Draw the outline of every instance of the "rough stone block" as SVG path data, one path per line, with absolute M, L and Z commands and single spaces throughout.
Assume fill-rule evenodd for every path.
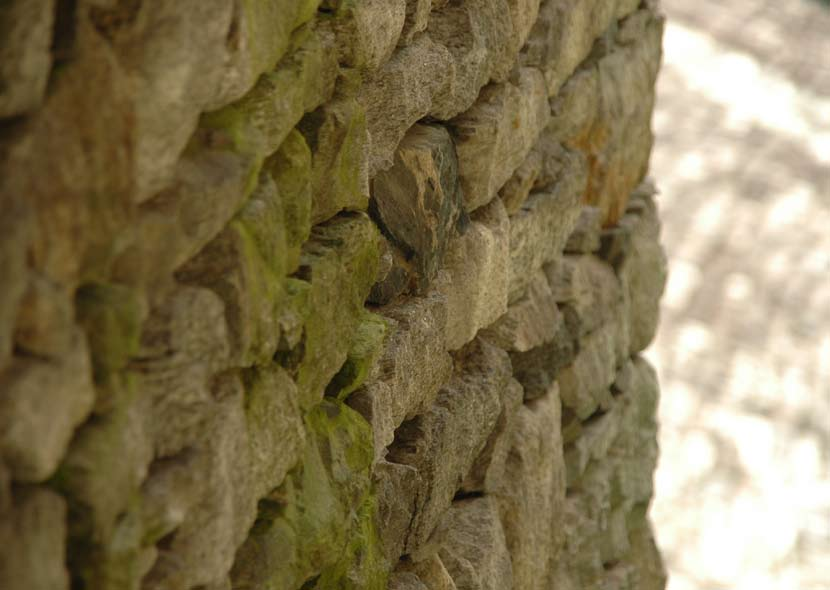
M 71 294 L 61 286 L 36 273 L 30 273 L 25 293 L 21 296 L 14 329 L 14 340 L 17 347 L 27 353 L 42 357 L 57 358 L 69 352 L 71 346 L 75 320 Z
M 531 590 L 543 590 L 549 588 L 550 571 L 560 556 L 562 540 L 562 510 L 565 494 L 565 472 L 560 431 L 560 401 L 555 384 L 545 396 L 519 407 L 516 426 L 511 437 L 512 442 L 505 473 L 505 486 L 496 493 L 501 522 L 512 563 L 513 587 Z
M 466 207 L 471 211 L 489 202 L 509 179 L 524 160 L 549 120 L 550 110 L 541 74 L 535 69 L 525 68 L 520 70 L 515 84 L 509 83 L 488 86 L 483 90 L 474 106 L 450 122 L 450 126 L 457 145 L 460 178 Z
M 584 169 L 578 168 L 569 172 L 548 192 L 533 194 L 510 220 L 510 273 L 509 302 L 514 302 L 520 298 L 538 270 L 545 264 L 554 260 L 560 255 L 577 219 L 579 210 L 579 198 L 585 182 Z
M 458 590 L 497 590 L 514 587 L 512 566 L 500 520 L 496 501 L 490 496 L 460 500 L 453 503 L 446 515 L 447 536 L 440 552 L 440 556 Z
M 447 318 L 447 308 L 445 298 L 434 292 L 425 297 L 410 299 L 402 303 L 386 307 L 381 312 L 388 322 L 388 335 L 383 352 L 374 372 L 363 389 L 356 392 L 350 397 L 348 403 L 365 417 L 373 427 L 376 459 L 382 457 L 387 446 L 393 441 L 395 430 L 402 422 L 426 411 L 433 402 L 439 390 L 452 374 L 452 362 L 445 348 L 445 333 Z
M 520 209 L 530 194 L 541 172 L 543 163 L 541 152 L 534 148 L 528 154 L 525 159 L 514 172 L 512 176 L 499 191 L 499 195 L 504 204 L 508 214 L 513 215 Z
M 602 213 L 597 207 L 585 206 L 581 210 L 575 226 L 571 234 L 568 238 L 565 248 L 565 253 L 580 253 L 584 254 L 593 253 L 600 249 L 600 237 L 602 221 Z
M 399 43 L 401 45 L 408 45 L 412 42 L 416 35 L 424 31 L 427 27 L 429 21 L 430 13 L 433 7 L 433 0 L 406 0 L 406 7 L 405 20 Z
M 3 550 L 0 554 L 0 585 L 10 590 L 68 590 L 71 582 L 65 566 L 66 554 L 66 526 L 67 511 L 64 498 L 46 488 L 34 487 L 22 487 L 16 492 L 13 506 L 0 517 L 0 541 L 3 545 Z
M 615 381 L 619 347 L 617 342 L 618 328 L 613 324 L 608 324 L 599 328 L 581 340 L 581 347 L 572 364 L 562 370 L 558 377 L 563 405 L 573 410 L 580 419 L 586 419 L 599 408 L 608 410 L 613 402 L 610 391 L 611 384 Z
M 76 330 L 72 335 L 72 350 L 60 360 L 46 362 L 28 358 L 16 358 L 0 376 L 1 387 L 0 404 L 0 452 L 14 479 L 23 482 L 40 482 L 51 476 L 66 452 L 75 430 L 86 418 L 92 409 L 95 400 L 89 351 L 83 334 Z
M 52 56 L 50 50 L 55 9 L 55 0 L 15 0 L 5 4 L 0 19 L 0 38 L 4 39 L 0 51 L 0 119 L 21 115 L 38 107 L 43 99 L 52 63 Z
M 372 184 L 372 207 L 383 230 L 404 252 L 415 269 L 419 291 L 425 291 L 437 272 L 442 267 L 449 240 L 455 235 L 456 223 L 462 211 L 462 197 L 458 177 L 458 164 L 453 141 L 444 127 L 418 124 L 412 127 L 401 141 L 396 152 L 394 165 L 390 169 L 377 173 Z
M 426 545 L 459 487 L 481 453 L 497 423 L 504 404 L 502 397 L 510 376 L 509 358 L 503 351 L 478 340 L 458 354 L 455 376 L 439 394 L 433 406 L 426 412 L 398 428 L 394 444 L 390 447 L 388 457 L 392 461 L 414 467 L 420 476 L 421 485 L 416 498 L 416 511 L 407 540 L 406 553 L 412 553 Z
M 432 554 L 428 557 L 418 561 L 401 561 L 396 569 L 400 571 L 408 571 L 416 575 L 420 582 L 431 590 L 457 590 L 458 587 L 445 566 L 441 558 L 438 554 Z
M 505 350 L 512 352 L 525 352 L 551 341 L 556 335 L 563 320 L 545 274 L 540 268 L 529 285 L 525 295 L 509 306 L 508 311 L 494 323 L 481 332 L 483 337 Z
M 346 66 L 375 70 L 388 60 L 396 46 L 403 29 L 407 14 L 406 0 L 340 0 L 332 19 L 333 27 L 338 37 L 338 48 L 342 55 L 341 60 Z
M 509 258 L 510 221 L 500 200 L 495 200 L 475 214 L 465 232 L 452 242 L 446 256 L 445 277 L 437 282 L 436 288 L 446 297 L 448 310 L 446 343 L 448 350 L 456 350 L 474 338 L 479 329 L 491 324 L 504 314 L 507 309 Z

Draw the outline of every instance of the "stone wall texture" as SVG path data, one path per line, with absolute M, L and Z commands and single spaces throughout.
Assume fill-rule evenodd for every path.
M 654 0 L 4 0 L 0 5 L 0 587 L 6 590 L 410 590 L 661 589 L 666 580 L 647 517 L 655 465 L 657 381 L 640 353 L 653 338 L 666 271 L 652 186 L 645 180 L 652 141 L 650 124 L 664 21 Z

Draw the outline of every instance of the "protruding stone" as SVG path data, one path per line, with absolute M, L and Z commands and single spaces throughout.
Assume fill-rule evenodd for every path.
M 66 452 L 75 430 L 84 420 L 92 409 L 95 400 L 89 351 L 83 334 L 76 330 L 72 333 L 72 349 L 59 360 L 43 362 L 30 358 L 16 358 L 0 376 L 0 390 L 4 393 L 0 397 L 0 452 L 14 479 L 23 482 L 40 482 L 51 476 Z
M 416 495 L 421 486 L 420 476 L 415 468 L 411 466 L 380 460 L 373 467 L 373 482 L 375 487 L 378 506 L 379 542 L 388 563 L 394 564 L 404 552 L 411 522 L 416 508 Z
M 53 20 L 55 13 L 55 0 L 12 0 L 4 5 L 0 21 L 0 37 L 3 41 L 0 51 L 0 119 L 21 115 L 38 107 L 43 99 L 52 63 L 50 48 L 52 41 Z
M 531 400 L 545 395 L 554 382 L 562 369 L 571 364 L 579 349 L 579 344 L 576 336 L 568 328 L 563 322 L 556 333 L 549 342 L 525 352 L 514 352 L 510 354 L 515 376 L 524 388 L 524 400 Z
M 377 174 L 372 183 L 373 195 L 372 203 L 382 228 L 407 255 L 416 270 L 419 291 L 425 291 L 437 272 L 442 267 L 449 240 L 455 235 L 455 226 L 462 209 L 462 197 L 458 177 L 458 165 L 453 141 L 444 127 L 419 124 L 410 129 L 400 142 L 393 167 Z
M 499 191 L 499 195 L 502 200 L 509 215 L 515 214 L 521 207 L 527 199 L 531 192 L 542 169 L 542 154 L 536 149 L 532 149 L 528 154 L 525 159 L 514 172 L 512 176 Z
M 546 274 L 540 268 L 528 287 L 525 295 L 509 306 L 508 311 L 493 324 L 482 331 L 482 336 L 507 351 L 525 352 L 551 341 L 556 335 L 563 320 L 556 301 L 550 288 Z
M 70 578 L 66 568 L 67 509 L 63 498 L 49 489 L 40 487 L 21 487 L 15 492 L 14 504 L 9 511 L 0 514 L 0 542 L 3 546 L 0 556 L 0 586 L 12 590 L 67 590 L 70 586 Z
M 447 350 L 456 350 L 474 338 L 478 330 L 496 321 L 507 309 L 509 259 L 510 221 L 500 200 L 496 199 L 487 206 L 476 212 L 465 232 L 452 242 L 446 258 L 446 276 L 437 282 L 437 290 L 446 296 L 448 312 L 447 327 Z
M 608 410 L 613 402 L 610 390 L 616 375 L 619 346 L 617 341 L 618 333 L 617 327 L 612 323 L 600 327 L 582 340 L 579 352 L 571 365 L 563 369 L 558 377 L 563 405 L 573 410 L 580 419 L 586 419 L 598 409 Z
M 400 251 L 385 238 L 381 238 L 381 253 L 376 281 L 369 294 L 366 302 L 377 305 L 387 305 L 409 289 L 411 276 L 410 265 Z
M 406 0 L 406 12 L 404 25 L 399 42 L 400 45 L 409 45 L 416 35 L 424 31 L 427 27 L 429 21 L 430 13 L 433 7 L 433 0 Z
M 440 556 L 458 590 L 501 590 L 515 587 L 511 562 L 500 520 L 496 501 L 490 496 L 466 499 L 454 502 L 447 513 L 447 536 L 440 552 Z
M 427 412 L 404 424 L 397 430 L 395 443 L 389 449 L 389 459 L 395 462 L 413 466 L 417 470 L 422 482 L 416 500 L 416 511 L 407 540 L 406 552 L 411 554 L 427 543 L 464 478 L 473 466 L 497 424 L 504 403 L 501 397 L 510 377 L 510 365 L 506 353 L 481 341 L 477 341 L 459 353 L 455 376 L 439 394 L 434 404 Z
M 370 70 L 375 70 L 388 60 L 397 44 L 403 28 L 407 14 L 406 0 L 341 0 L 333 18 L 333 24 L 338 36 L 338 48 L 342 53 L 342 62 L 350 67 L 363 68 Z
M 510 83 L 489 86 L 484 89 L 473 107 L 449 123 L 456 141 L 459 163 L 459 170 L 466 208 L 471 211 L 489 202 L 509 179 L 524 160 L 549 120 L 550 110 L 541 74 L 535 69 L 526 68 L 520 70 L 516 84 Z
M 547 192 L 533 194 L 516 214 L 510 218 L 510 280 L 509 301 L 514 302 L 522 296 L 538 269 L 560 256 L 578 216 L 580 195 L 585 183 L 584 169 L 578 168 L 569 172 Z
M 312 150 L 312 223 L 316 224 L 328 219 L 342 210 L 366 210 L 368 203 L 369 195 L 367 149 L 369 144 L 366 125 L 366 116 L 362 105 L 353 99 L 342 99 L 327 104 L 306 116 L 298 126 Z
M 560 401 L 555 384 L 546 395 L 519 407 L 516 427 L 513 431 L 505 475 L 505 485 L 496 495 L 507 546 L 511 556 L 513 576 L 513 589 L 545 590 L 551 587 L 549 581 L 552 568 L 559 558 L 562 541 L 562 510 L 565 494 L 565 473 L 560 432 Z
M 362 414 L 372 426 L 374 435 L 375 459 L 381 458 L 387 446 L 393 441 L 395 431 L 402 422 L 426 411 L 432 404 L 440 388 L 449 378 L 452 372 L 452 364 L 445 347 L 445 333 L 447 318 L 446 300 L 435 292 L 425 297 L 412 298 L 404 302 L 386 307 L 382 312 L 388 323 L 388 336 L 383 354 L 376 366 L 376 374 L 370 375 L 366 386 L 352 395 L 347 403 Z
M 16 346 L 27 353 L 42 357 L 55 358 L 67 353 L 72 344 L 74 329 L 74 313 L 71 294 L 67 290 L 36 273 L 30 273 L 26 291 L 21 299 L 14 332 L 14 338 Z
M 418 561 L 405 560 L 400 563 L 397 568 L 398 571 L 407 571 L 416 574 L 419 580 L 430 590 L 457 590 L 458 587 L 447 570 L 441 558 L 437 553 L 430 554 L 430 556 Z
M 581 253 L 586 254 L 595 252 L 600 249 L 600 237 L 602 221 L 602 213 L 597 207 L 585 206 L 581 210 L 573 230 L 566 243 L 565 248 L 565 253 Z

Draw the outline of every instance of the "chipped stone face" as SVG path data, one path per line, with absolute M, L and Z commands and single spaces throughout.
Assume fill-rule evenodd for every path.
M 418 124 L 412 127 L 400 142 L 392 168 L 377 174 L 372 183 L 372 202 L 381 226 L 394 242 L 404 251 L 416 270 L 419 290 L 425 291 L 443 264 L 449 241 L 455 236 L 456 223 L 462 211 L 462 196 L 458 179 L 458 164 L 452 139 L 444 127 Z
M 655 2 L 631 0 L 137 0 L 6 0 L 0 19 L 0 509 L 0 587 L 14 589 L 186 590 L 426 590 L 662 589 L 666 579 L 647 517 L 656 457 L 656 377 L 638 354 L 653 338 L 666 274 L 653 188 L 645 182 L 662 21 Z
M 540 131 L 547 125 L 550 113 L 542 77 L 536 69 L 525 68 L 519 71 L 517 82 L 489 86 L 483 90 L 476 104 L 466 112 L 450 122 L 457 145 L 461 183 L 464 193 L 464 205 L 471 211 L 489 202 L 510 178 L 523 161 L 535 143 Z

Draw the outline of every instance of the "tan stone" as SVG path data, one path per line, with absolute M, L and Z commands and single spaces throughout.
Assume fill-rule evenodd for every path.
M 512 566 L 500 520 L 496 501 L 490 496 L 454 501 L 447 513 L 447 536 L 440 552 L 441 559 L 444 563 L 458 590 L 500 590 L 514 587 Z
M 479 329 L 496 321 L 507 309 L 509 258 L 510 221 L 500 200 L 496 200 L 475 213 L 465 232 L 451 243 L 445 261 L 446 276 L 436 284 L 436 289 L 446 297 L 448 314 L 447 319 L 446 345 L 448 350 L 456 350 L 474 338 Z
M 375 70 L 388 60 L 396 46 L 403 29 L 407 13 L 406 0 L 363 0 L 359 2 L 341 2 L 334 21 L 334 26 L 338 36 L 338 47 L 343 54 L 343 63 L 351 67 L 358 67 Z
M 23 482 L 37 482 L 45 480 L 53 474 L 67 449 L 76 427 L 82 423 L 92 409 L 95 398 L 89 353 L 84 336 L 77 328 L 72 335 L 72 350 L 57 361 L 41 361 L 30 358 L 16 358 L 0 376 L 2 395 L 0 399 L 0 452 L 14 479 Z
M 509 179 L 524 160 L 549 120 L 550 111 L 541 74 L 536 69 L 524 68 L 519 71 L 516 82 L 488 86 L 483 90 L 474 106 L 450 122 L 452 133 L 456 140 L 459 164 L 459 172 L 466 208 L 471 211 L 489 202 Z
M 375 456 L 377 460 L 383 456 L 386 447 L 393 441 L 395 430 L 402 422 L 426 411 L 431 405 L 443 384 L 448 380 L 452 372 L 452 362 L 445 349 L 445 334 L 447 318 L 447 308 L 445 298 L 434 292 L 424 297 L 418 297 L 383 308 L 382 313 L 389 321 L 389 334 L 381 357 L 364 388 L 351 395 L 347 403 L 362 414 L 372 426 L 374 435 Z
M 67 590 L 70 586 L 70 578 L 66 568 L 67 507 L 63 498 L 49 489 L 40 487 L 21 487 L 16 491 L 13 507 L 7 512 L 0 513 L 0 541 L 4 545 L 0 555 L 0 586 L 9 590 Z

